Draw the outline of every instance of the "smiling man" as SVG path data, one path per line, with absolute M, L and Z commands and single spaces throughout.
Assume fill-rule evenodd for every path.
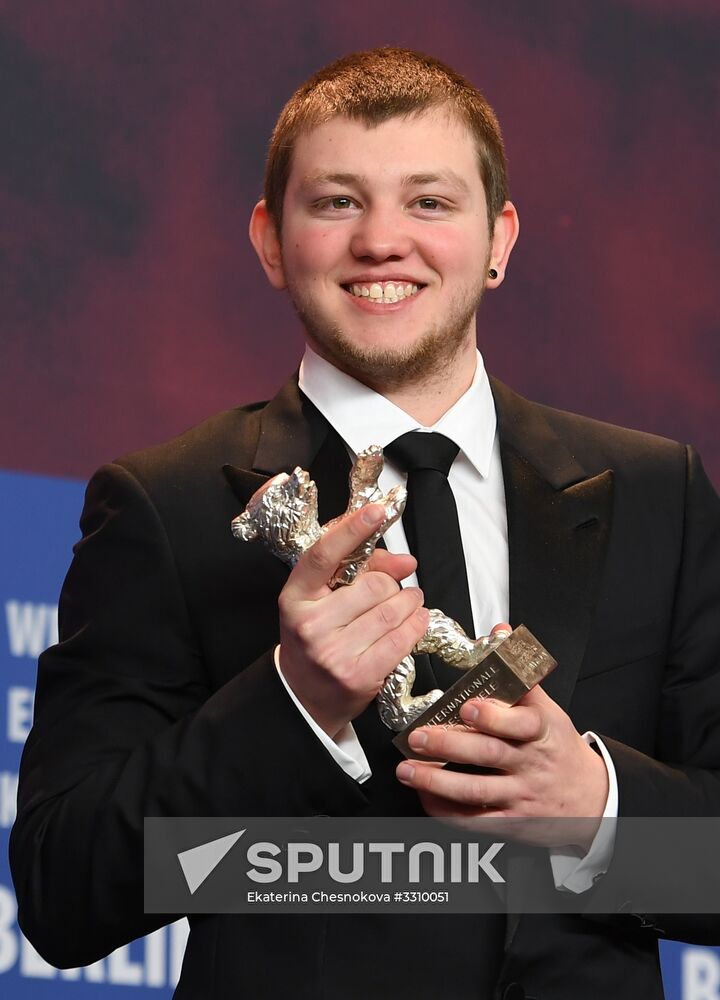
M 466 125 L 445 104 L 376 123 L 336 116 L 297 137 L 284 202 L 271 212 L 264 201 L 255 208 L 250 235 L 273 286 L 288 289 L 311 345 L 323 358 L 406 409 L 420 407 L 431 424 L 470 387 L 476 367 L 475 315 L 485 284 L 499 285 L 519 228 L 514 206 L 504 201 L 489 230 L 487 200 L 479 167 L 477 143 Z M 487 279 L 491 262 L 497 277 Z M 441 400 L 426 410 L 432 397 Z
M 11 854 L 22 927 L 42 954 L 57 965 L 83 965 L 157 926 L 160 918 L 142 914 L 142 823 L 147 815 L 414 815 L 588 818 L 591 832 L 570 846 L 547 837 L 547 873 L 560 893 L 595 893 L 611 875 L 616 846 L 598 820 L 626 815 L 715 815 L 720 805 L 720 734 L 715 723 L 720 696 L 720 505 L 692 448 L 532 404 L 488 377 L 476 347 L 476 311 L 484 292 L 503 283 L 518 230 L 517 212 L 507 197 L 502 139 L 494 114 L 478 90 L 430 56 L 383 48 L 346 57 L 314 75 L 287 102 L 271 139 L 264 198 L 254 209 L 249 234 L 271 286 L 290 295 L 308 342 L 300 369 L 271 402 L 222 413 L 169 444 L 124 458 L 100 470 L 89 486 L 80 542 L 62 594 L 61 643 L 43 656 L 39 672 L 35 726 L 26 746 Z M 662 935 L 702 939 L 711 935 L 702 919 L 627 913 L 605 918 L 472 915 L 210 916 L 194 919 L 177 997 L 492 998 L 662 997 L 656 940 Z M 373 532 L 383 511 L 373 504 L 331 528 L 290 573 L 260 547 L 236 545 L 228 528 L 241 500 L 266 478 L 301 464 L 317 481 L 323 522 L 345 509 L 350 458 L 372 443 L 390 456 L 379 483 L 387 489 L 433 464 L 436 449 L 447 453 L 440 489 L 457 540 L 446 591 L 422 541 L 437 530 L 431 519 L 393 524 L 367 572 L 352 587 L 330 590 L 328 583 L 340 561 Z M 559 660 L 558 670 L 511 709 L 477 700 L 463 707 L 464 728 L 418 732 L 412 737 L 418 760 L 402 762 L 372 703 L 386 677 L 428 627 L 425 605 L 445 607 L 445 600 L 466 602 L 458 615 L 477 636 L 506 621 L 527 623 Z M 418 656 L 418 691 L 451 683 L 441 666 Z

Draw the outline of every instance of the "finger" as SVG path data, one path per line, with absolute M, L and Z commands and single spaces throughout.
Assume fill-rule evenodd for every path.
M 304 611 L 301 631 L 303 640 L 309 642 L 336 629 L 346 629 L 353 626 L 356 620 L 404 592 L 392 578 L 383 573 L 368 573 L 362 575 L 352 586 L 339 588 L 329 593 Z M 407 588 L 408 614 L 422 604 L 423 596 L 419 588 Z M 370 643 L 360 641 L 357 645 L 356 654 L 363 652 Z M 389 625 L 384 631 L 399 624 L 403 620 L 399 618 Z M 379 633 L 374 633 L 371 641 L 375 641 Z
M 494 625 L 491 631 L 491 635 L 494 635 L 499 632 L 512 632 L 512 627 L 507 623 L 501 623 Z
M 458 827 L 471 830 L 476 830 L 485 836 L 499 832 L 511 839 L 508 835 L 508 826 L 502 824 L 502 820 L 507 818 L 508 808 L 486 804 L 480 808 L 477 804 L 471 805 L 462 804 L 425 792 L 420 792 L 419 796 L 424 810 L 429 816 L 446 819 L 452 819 Z M 488 821 L 496 819 L 497 824 Z
M 423 594 L 419 588 L 405 588 L 398 591 L 389 599 L 372 607 L 356 618 L 345 630 L 345 637 L 355 655 L 360 655 L 389 632 L 399 627 L 422 606 Z
M 361 542 L 368 538 L 386 516 L 385 508 L 381 504 L 374 503 L 366 506 L 339 521 L 325 532 L 319 539 L 300 559 L 290 575 L 285 588 L 295 599 L 315 600 L 328 592 L 328 583 L 341 561 L 355 550 Z
M 430 766 L 423 762 L 406 760 L 400 763 L 396 770 L 396 774 L 401 783 L 424 793 L 428 793 L 461 806 L 483 809 L 491 808 L 498 809 L 513 801 L 517 794 L 518 783 L 516 777 L 503 775 L 481 775 L 458 772 Z
M 535 705 L 525 705 L 520 702 L 512 706 L 488 699 L 475 698 L 465 703 L 460 710 L 460 716 L 463 722 L 473 730 L 503 739 L 524 742 L 542 739 L 547 731 L 548 723 L 544 712 Z
M 356 619 L 400 593 L 399 585 L 390 577 L 382 573 L 368 573 L 362 575 L 352 586 L 339 588 L 329 593 L 313 605 L 303 616 L 302 634 L 304 641 L 311 641 L 317 636 L 352 625 Z M 416 588 L 409 588 L 416 607 L 422 603 L 422 593 Z M 367 647 L 362 646 L 360 652 Z
M 398 582 L 406 578 L 416 571 L 417 561 L 413 556 L 408 554 L 392 553 L 385 549 L 377 548 L 368 562 L 368 570 L 383 572 L 392 577 Z
M 429 613 L 424 607 L 420 607 L 396 628 L 385 634 L 365 650 L 357 660 L 358 670 L 364 671 L 380 685 L 387 676 L 413 648 L 421 636 L 427 629 L 429 621 Z
M 433 758 L 456 763 L 488 767 L 507 772 L 514 772 L 521 762 L 521 752 L 515 744 L 481 733 L 469 730 L 461 725 L 423 727 L 414 731 L 409 735 L 409 745 L 414 751 Z

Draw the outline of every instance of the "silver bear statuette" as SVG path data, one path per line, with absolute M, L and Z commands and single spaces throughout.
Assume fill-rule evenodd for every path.
M 260 539 L 273 554 L 292 567 L 329 527 L 366 504 L 379 503 L 385 507 L 386 516 L 376 531 L 339 565 L 328 585 L 332 588 L 351 584 L 360 572 L 364 571 L 379 539 L 402 514 L 407 496 L 405 488 L 399 485 L 383 495 L 378 485 L 378 479 L 383 467 L 383 449 L 375 445 L 358 454 L 350 475 L 350 497 L 347 509 L 341 516 L 321 526 L 318 521 L 317 488 L 307 472 L 298 467 L 290 475 L 283 473 L 270 480 L 252 496 L 244 512 L 231 522 L 232 535 L 244 541 Z M 452 666 L 464 671 L 473 667 L 510 634 L 504 630 L 472 641 L 458 624 L 436 609 L 431 609 L 428 630 L 415 647 L 414 652 L 433 653 Z M 398 732 L 406 728 L 444 693 L 438 688 L 420 696 L 411 695 L 416 673 L 414 659 L 408 655 L 389 675 L 376 699 L 381 719 L 391 729 Z

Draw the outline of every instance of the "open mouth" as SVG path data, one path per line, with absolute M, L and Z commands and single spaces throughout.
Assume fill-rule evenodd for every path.
M 416 296 L 426 286 L 419 284 L 397 280 L 393 281 L 353 283 L 344 284 L 340 286 L 353 297 L 362 298 L 372 303 L 381 304 L 394 304 Z

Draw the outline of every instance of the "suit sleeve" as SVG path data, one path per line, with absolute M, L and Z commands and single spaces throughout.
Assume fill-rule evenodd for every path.
M 618 780 L 619 817 L 720 817 L 720 502 L 694 450 L 688 447 L 682 555 L 675 594 L 669 650 L 662 691 L 656 753 L 651 757 L 610 738 L 603 737 L 615 763 Z M 644 914 L 636 916 L 643 928 L 666 937 L 717 944 L 720 940 L 716 915 L 663 914 L 651 915 Z M 704 868 L 702 859 L 694 859 L 699 871 L 688 868 L 688 878 L 717 878 L 717 863 Z M 616 856 L 625 849 L 621 822 L 615 847 Z M 683 863 L 693 859 L 689 844 Z M 659 874 L 656 870 L 648 875 L 657 879 Z M 633 909 L 629 898 L 626 909 Z
M 135 476 L 116 464 L 102 468 L 89 485 L 81 522 L 82 534 L 60 598 L 60 643 L 40 657 L 34 723 L 22 759 L 16 823 L 11 836 L 11 865 L 19 903 L 18 919 L 23 931 L 46 960 L 59 967 L 85 965 L 173 918 L 143 915 L 143 817 L 152 816 L 356 814 L 367 802 L 361 790 L 332 760 L 287 698 L 269 652 L 212 692 L 171 547 L 157 511 Z

